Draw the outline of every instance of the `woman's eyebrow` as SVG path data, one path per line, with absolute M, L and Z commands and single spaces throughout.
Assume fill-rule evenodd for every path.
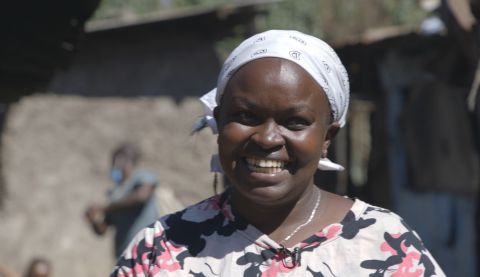
M 312 106 L 305 104 L 301 103 L 288 108 L 283 111 L 283 112 L 288 113 L 296 113 L 306 111 L 306 110 L 310 112 L 315 112 L 315 110 L 310 107 Z
M 237 105 L 244 107 L 251 108 L 255 108 L 258 106 L 253 102 L 248 99 L 248 98 L 241 96 L 233 96 L 232 98 L 232 102 L 236 105 Z
M 306 111 L 313 112 L 317 111 L 310 106 L 310 105 L 302 103 L 297 103 L 299 104 L 294 104 L 289 106 L 289 107 L 280 111 L 283 113 L 296 113 Z M 255 102 L 251 101 L 246 97 L 240 96 L 236 96 L 232 97 L 232 102 L 236 105 L 250 109 L 254 109 L 258 108 L 258 106 Z

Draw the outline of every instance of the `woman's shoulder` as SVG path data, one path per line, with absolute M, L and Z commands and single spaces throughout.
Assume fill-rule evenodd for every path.
M 223 194 L 212 196 L 192 205 L 188 206 L 181 210 L 162 216 L 158 221 L 163 225 L 168 225 L 172 218 L 179 218 L 184 221 L 197 222 L 202 222 L 207 220 L 221 213 L 226 209 L 225 200 L 226 196 Z
M 343 197 L 332 193 L 324 193 L 327 197 L 328 207 L 331 222 L 339 223 L 345 227 L 353 226 L 365 228 L 370 227 L 367 229 L 371 230 L 375 228 L 382 228 L 386 226 L 396 226 L 401 225 L 403 219 L 395 213 L 387 209 L 372 205 L 363 201 L 358 198 Z
M 190 236 L 192 231 L 202 231 L 196 229 L 209 225 L 201 223 L 218 216 L 221 212 L 221 208 L 222 195 L 217 195 L 206 199 L 187 207 L 182 210 L 162 216 L 156 221 L 139 232 L 131 242 L 127 250 L 125 251 L 126 257 L 130 257 L 132 251 L 152 251 L 156 248 L 169 248 L 172 242 L 172 235 L 177 239 Z
M 370 249 L 369 258 L 360 263 L 363 268 L 379 270 L 384 270 L 383 266 L 387 265 L 387 261 L 392 262 L 397 259 L 397 263 L 390 265 L 392 268 L 397 265 L 401 268 L 407 266 L 425 271 L 425 276 L 445 276 L 441 269 L 433 258 L 417 233 L 406 223 L 402 217 L 388 209 L 369 204 L 356 198 L 350 212 L 350 218 L 346 217 L 342 237 L 346 239 L 354 240 L 365 248 Z
M 390 209 L 385 208 L 370 204 L 360 199 L 356 198 L 354 198 L 354 204 L 352 207 L 352 211 L 357 214 L 361 217 L 369 217 L 390 220 L 401 220 L 401 217 Z
M 374 230 L 377 232 L 383 233 L 398 234 L 413 231 L 403 218 L 391 210 L 370 204 L 355 197 L 352 207 L 342 223 L 346 224 L 354 222 L 361 225 L 370 226 L 369 230 Z
M 151 240 L 155 238 L 162 237 L 165 231 L 170 229 L 181 230 L 187 225 L 191 225 L 194 224 L 200 226 L 201 223 L 220 215 L 224 216 L 226 210 L 223 204 L 224 199 L 223 195 L 215 195 L 185 208 L 172 213 L 166 214 L 157 219 L 157 220 L 145 228 L 136 235 L 137 239 L 147 239 Z

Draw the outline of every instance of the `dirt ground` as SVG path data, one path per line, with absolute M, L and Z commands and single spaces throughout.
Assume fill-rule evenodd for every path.
M 104 201 L 106 191 L 111 185 L 108 175 L 111 151 L 119 142 L 128 141 L 138 143 L 143 153 L 142 166 L 157 172 L 162 183 L 158 197 L 163 214 L 196 202 L 212 194 L 213 175 L 209 172 L 210 155 L 216 150 L 215 138 L 208 129 L 194 136 L 189 134 L 193 122 L 201 113 L 201 104 L 195 99 L 187 99 L 179 104 L 168 98 L 144 98 L 134 99 L 112 98 L 85 98 L 73 96 L 35 95 L 23 99 L 12 107 L 9 112 L 2 139 L 2 160 L 6 191 L 4 206 L 0 211 L 0 262 L 22 272 L 31 258 L 39 256 L 52 260 L 55 277 L 72 276 L 107 276 L 113 265 L 112 232 L 105 237 L 96 237 L 88 227 L 83 217 L 84 210 L 89 203 Z

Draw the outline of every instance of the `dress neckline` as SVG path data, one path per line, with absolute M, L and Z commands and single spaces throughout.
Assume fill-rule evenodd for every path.
M 341 236 L 344 231 L 345 226 L 349 225 L 348 223 L 357 219 L 364 211 L 367 207 L 366 203 L 354 197 L 354 203 L 342 220 L 338 222 L 330 224 L 293 246 L 302 249 L 326 244 Z M 277 249 L 282 247 L 267 235 L 251 224 L 247 220 L 232 209 L 228 192 L 225 192 L 219 199 L 219 205 L 223 213 L 228 220 L 231 221 L 238 226 L 244 226 L 238 230 L 245 238 L 265 249 Z

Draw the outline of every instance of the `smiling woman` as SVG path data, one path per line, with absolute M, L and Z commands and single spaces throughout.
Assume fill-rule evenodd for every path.
M 252 61 L 240 68 L 234 75 L 226 88 L 220 104 L 215 113 L 219 129 L 218 141 L 221 164 L 232 185 L 232 200 L 237 210 L 250 209 L 254 206 L 263 205 L 267 206 L 290 205 L 307 196 L 315 197 L 313 182 L 313 177 L 322 154 L 327 151 L 330 140 L 338 129 L 338 123 L 330 123 L 330 109 L 326 95 L 321 87 L 298 65 L 290 61 L 277 58 L 268 57 Z M 259 213 L 260 218 L 264 217 Z
M 327 159 L 328 148 L 339 129 L 344 125 L 349 101 L 349 84 L 345 69 L 333 50 L 321 40 L 295 31 L 269 31 L 249 38 L 234 50 L 225 63 L 220 73 L 216 89 L 201 98 L 206 108 L 205 120 L 218 135 L 219 159 L 213 158 L 212 168 L 225 174 L 231 184 L 226 191 L 176 213 L 161 218 L 153 225 L 140 232 L 119 260 L 112 276 L 366 276 L 445 276 L 442 271 L 414 231 L 397 215 L 387 210 L 372 206 L 360 200 L 339 196 L 320 189 L 315 185 L 313 176 L 317 168 L 324 170 L 340 170 L 344 168 Z

